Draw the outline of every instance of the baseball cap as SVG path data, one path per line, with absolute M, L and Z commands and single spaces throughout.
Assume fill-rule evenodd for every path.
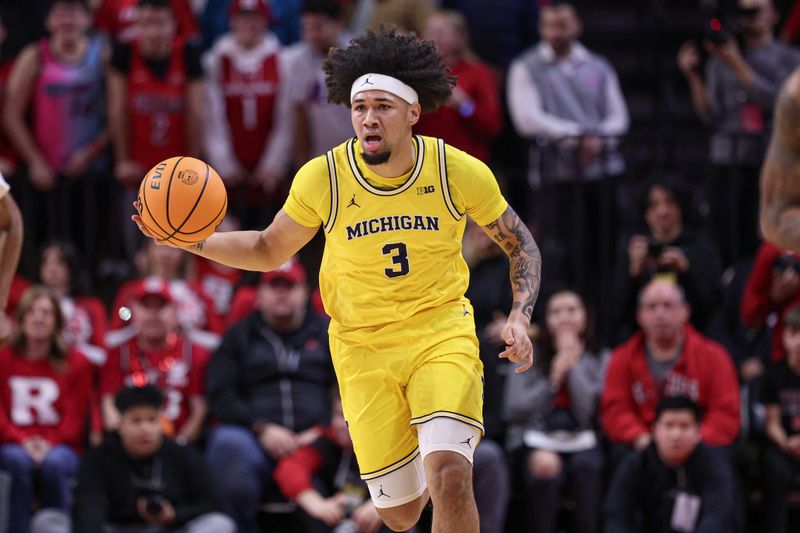
M 141 301 L 149 296 L 154 296 L 159 297 L 168 303 L 173 302 L 173 298 L 170 292 L 167 282 L 159 277 L 149 276 L 140 281 L 135 287 L 132 296 L 135 301 Z
M 270 9 L 264 0 L 233 0 L 230 5 L 229 10 L 229 16 L 233 16 L 235 14 L 243 12 L 256 12 L 269 19 L 270 17 Z
M 261 283 L 269 283 L 277 279 L 285 280 L 294 285 L 306 282 L 306 273 L 304 268 L 300 262 L 295 258 L 292 258 L 276 270 L 265 272 L 261 275 Z

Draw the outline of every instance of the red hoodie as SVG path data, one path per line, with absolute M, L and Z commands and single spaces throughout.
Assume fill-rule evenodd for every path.
M 741 305 L 741 320 L 749 328 L 761 328 L 766 324 L 769 316 L 773 313 L 777 313 L 777 321 L 772 331 L 772 348 L 771 357 L 773 361 L 779 361 L 784 359 L 786 354 L 783 344 L 783 314 L 785 310 L 799 302 L 800 298 L 796 297 L 790 299 L 782 305 L 775 305 L 770 296 L 770 292 L 775 261 L 784 253 L 791 253 L 765 241 L 758 249 L 743 295 Z M 800 259 L 800 255 L 794 254 L 796 258 Z
M 711 446 L 732 445 L 738 434 L 740 425 L 739 402 L 739 387 L 735 369 L 730 357 L 722 346 L 708 339 L 687 324 L 685 328 L 685 342 L 683 351 L 675 365 L 668 374 L 661 389 L 657 388 L 649 369 L 645 352 L 644 335 L 641 331 L 614 350 L 607 374 L 601 401 L 601 421 L 603 429 L 612 442 L 631 444 L 639 435 L 651 432 L 651 427 L 656 417 L 656 406 L 663 395 L 687 395 L 696 401 L 703 411 L 701 430 L 703 442 Z

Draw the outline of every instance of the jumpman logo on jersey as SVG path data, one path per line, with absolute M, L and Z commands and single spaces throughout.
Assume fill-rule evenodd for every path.
M 464 316 L 471 315 L 471 314 L 467 309 L 465 304 L 462 304 L 463 308 L 463 312 L 462 317 Z
M 382 497 L 391 498 L 391 496 L 390 496 L 383 491 L 382 485 L 380 485 L 379 490 L 378 498 Z
M 355 206 L 360 208 L 361 207 L 356 201 L 356 197 L 354 193 L 350 202 L 347 206 L 347 208 L 352 207 L 350 206 Z
M 470 442 L 473 437 L 474 439 L 474 436 L 470 436 L 465 440 L 460 442 L 461 444 L 465 444 L 468 445 L 469 448 L 472 449 L 471 442 Z
M 368 76 L 362 84 L 362 86 L 369 84 L 369 85 L 373 85 L 375 84 L 371 82 Z

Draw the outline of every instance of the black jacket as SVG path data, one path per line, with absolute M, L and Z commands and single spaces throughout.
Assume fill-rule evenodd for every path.
M 700 443 L 681 470 L 672 468 L 662 462 L 652 443 L 648 448 L 632 454 L 625 459 L 616 472 L 607 497 L 605 509 L 606 523 L 606 533 L 672 533 L 671 520 L 676 490 L 682 491 L 701 498 L 701 505 L 695 533 L 728 533 L 730 525 L 729 518 L 733 511 L 733 475 L 728 464 L 718 453 Z
M 267 326 L 259 312 L 253 313 L 232 326 L 224 336 L 221 344 L 213 354 L 206 370 L 206 390 L 211 415 L 219 422 L 251 428 L 256 421 L 276 423 L 295 431 L 301 431 L 316 425 L 327 425 L 330 419 L 330 389 L 335 380 L 328 344 L 327 321 L 310 310 L 299 329 L 287 335 L 276 333 Z
M 691 308 L 691 322 L 697 330 L 703 332 L 710 317 L 719 304 L 720 289 L 722 270 L 720 257 L 712 243 L 699 234 L 684 230 L 673 242 L 662 245 L 680 248 L 690 263 L 688 271 L 677 276 L 677 280 L 685 292 L 687 300 Z M 614 279 L 614 328 L 613 343 L 624 341 L 637 330 L 636 317 L 637 301 L 640 290 L 659 273 L 648 269 L 638 278 L 631 277 L 629 273 L 629 261 L 626 242 L 617 263 Z
M 175 508 L 176 518 L 171 527 L 179 527 L 200 515 L 220 511 L 206 465 L 202 457 L 190 447 L 183 447 L 166 438 L 154 456 L 144 460 L 134 460 L 127 455 L 122 446 L 119 436 L 114 432 L 101 446 L 88 450 L 81 461 L 73 511 L 73 533 L 96 533 L 103 530 L 103 524 L 128 525 L 145 524 L 137 509 L 137 498 L 150 492 L 149 488 L 161 486 L 159 493 Z

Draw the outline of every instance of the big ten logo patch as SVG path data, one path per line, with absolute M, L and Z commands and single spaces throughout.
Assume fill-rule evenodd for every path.
M 431 185 L 427 186 L 425 186 L 417 187 L 417 193 L 418 195 L 422 195 L 429 194 L 435 192 L 435 186 Z

